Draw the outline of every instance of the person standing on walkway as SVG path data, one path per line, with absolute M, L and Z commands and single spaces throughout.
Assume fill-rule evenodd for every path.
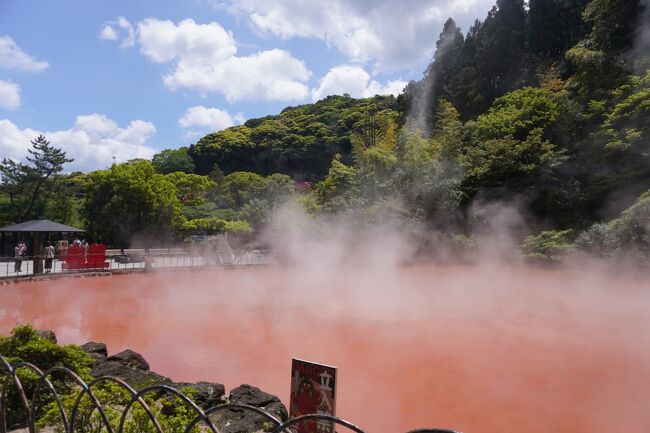
M 22 262 L 26 249 L 25 244 L 21 241 L 17 243 L 18 244 L 14 247 L 15 259 L 15 264 L 14 271 L 17 273 L 22 272 Z
M 52 264 L 55 254 L 55 249 L 53 245 L 48 240 L 46 246 L 44 250 L 45 260 L 45 273 L 47 273 L 51 272 L 52 268 Z

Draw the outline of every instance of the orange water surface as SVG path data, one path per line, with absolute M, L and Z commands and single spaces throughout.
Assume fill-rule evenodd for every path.
M 376 269 L 301 270 L 281 267 L 123 275 L 77 279 L 62 279 L 0 286 L 0 333 L 5 334 L 18 323 L 31 323 L 37 328 L 54 330 L 62 343 L 106 342 L 111 354 L 128 347 L 145 355 L 153 370 L 177 381 L 204 380 L 225 383 L 227 390 L 247 382 L 288 401 L 291 357 L 323 362 L 339 367 L 337 414 L 371 432 L 399 432 L 422 427 L 446 427 L 469 433 L 613 432 L 639 433 L 650 431 L 650 279 L 645 276 L 583 270 L 548 270 L 492 266 L 425 266 Z

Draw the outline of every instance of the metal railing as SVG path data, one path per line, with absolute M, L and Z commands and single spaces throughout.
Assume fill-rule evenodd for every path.
M 126 250 L 122 255 L 119 250 L 107 250 L 106 259 L 107 267 L 85 267 L 81 269 L 64 269 L 65 260 L 53 258 L 51 270 L 47 272 L 44 265 L 45 256 L 26 256 L 19 259 L 12 257 L 0 257 L 0 278 L 7 277 L 19 277 L 29 275 L 34 275 L 35 260 L 40 260 L 44 274 L 53 273 L 74 273 L 107 270 L 111 271 L 118 270 L 145 269 L 148 265 L 152 268 L 184 268 L 214 266 L 235 266 L 269 264 L 271 257 L 269 251 L 256 249 L 235 251 L 230 257 L 224 257 L 213 254 L 199 254 L 190 250 L 178 249 L 151 249 L 145 254 L 144 250 Z
M 156 433 L 164 433 L 158 418 L 161 412 L 155 410 L 151 400 L 147 400 L 147 396 L 156 395 L 159 399 L 172 396 L 193 414 L 183 426 L 175 425 L 175 431 L 191 432 L 196 427 L 200 426 L 202 432 L 222 433 L 215 419 L 215 415 L 229 411 L 238 413 L 249 412 L 263 418 L 265 425 L 265 431 L 272 433 L 294 433 L 299 426 L 321 421 L 330 424 L 330 432 L 334 433 L 334 425 L 343 427 L 357 433 L 366 433 L 362 429 L 350 422 L 334 416 L 319 414 L 305 415 L 286 420 L 281 420 L 259 407 L 235 403 L 224 403 L 204 410 L 179 390 L 167 385 L 152 385 L 137 391 L 123 380 L 109 376 L 96 378 L 87 383 L 71 370 L 64 367 L 55 367 L 43 371 L 33 364 L 26 362 L 11 364 L 0 355 L 0 378 L 4 378 L 0 395 L 0 433 L 7 433 L 7 421 L 8 397 L 10 390 L 14 390 L 14 399 L 21 408 L 24 415 L 22 422 L 12 427 L 27 428 L 30 433 L 37 433 L 37 417 L 38 409 L 48 403 L 56 405 L 60 419 L 59 429 L 65 433 L 84 432 L 92 430 L 84 427 L 83 419 L 89 420 L 89 413 L 83 414 L 81 403 L 86 396 L 90 404 L 90 415 L 95 414 L 95 420 L 100 424 L 93 427 L 92 432 L 124 433 L 125 426 L 136 405 L 143 410 L 150 425 Z M 129 397 L 119 408 L 119 421 L 110 422 L 107 413 L 107 408 L 94 391 L 103 384 L 109 384 L 118 388 Z M 65 401 L 74 403 L 65 405 L 63 396 L 58 392 L 53 382 L 53 376 L 63 377 L 79 388 L 76 394 L 66 394 Z M 19 376 L 21 369 L 31 374 L 32 392 L 29 396 Z M 441 429 L 417 429 L 407 433 L 458 433 L 451 430 Z

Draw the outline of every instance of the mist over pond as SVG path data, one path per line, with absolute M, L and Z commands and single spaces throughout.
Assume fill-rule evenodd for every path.
M 7 285 L 0 291 L 0 332 L 5 334 L 19 322 L 54 330 L 62 343 L 107 342 L 110 354 L 129 347 L 140 352 L 151 362 L 151 369 L 179 381 L 209 380 L 225 383 L 227 390 L 247 382 L 288 401 L 291 357 L 297 357 L 339 366 L 338 414 L 370 431 L 396 432 L 435 425 L 467 432 L 545 432 L 551 430 L 589 433 L 616 430 L 640 432 L 650 425 L 645 403 L 650 395 L 650 321 L 647 277 L 583 268 L 579 270 L 549 270 L 492 264 L 471 266 L 345 266 L 328 269 L 281 267 L 124 275 L 99 278 L 65 279 Z

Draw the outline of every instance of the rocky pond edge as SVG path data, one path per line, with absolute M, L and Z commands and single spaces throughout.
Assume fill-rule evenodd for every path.
M 286 421 L 288 417 L 287 409 L 277 396 L 267 393 L 254 386 L 243 384 L 233 389 L 226 395 L 225 385 L 214 382 L 200 381 L 192 383 L 184 382 L 175 382 L 171 379 L 150 370 L 150 365 L 142 355 L 129 348 L 109 356 L 107 347 L 105 343 L 91 341 L 77 346 L 92 358 L 91 376 L 95 378 L 106 376 L 111 376 L 122 380 L 137 390 L 154 385 L 167 385 L 180 391 L 188 388 L 193 391 L 191 400 L 203 410 L 226 403 L 236 403 L 257 407 L 272 415 L 281 421 Z M 228 411 L 224 414 L 227 420 L 222 420 L 220 430 L 224 433 L 238 433 L 258 431 L 262 428 L 264 420 L 258 415 L 247 411 Z M 49 330 L 37 330 L 37 335 L 58 345 L 55 333 Z

